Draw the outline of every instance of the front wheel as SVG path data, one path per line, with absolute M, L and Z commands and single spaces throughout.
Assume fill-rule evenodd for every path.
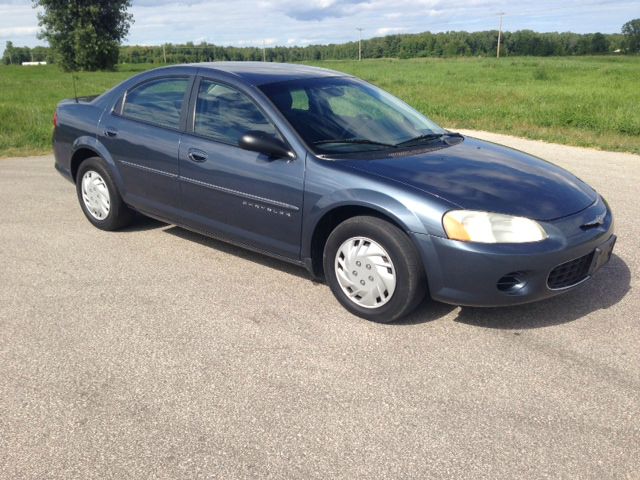
M 324 251 L 323 263 L 326 280 L 335 296 L 346 309 L 359 316 L 372 321 L 386 323 L 394 321 L 407 314 L 417 306 L 424 297 L 426 290 L 426 280 L 423 266 L 417 251 L 405 233 L 392 224 L 376 217 L 360 216 L 346 220 L 335 228 L 327 240 Z

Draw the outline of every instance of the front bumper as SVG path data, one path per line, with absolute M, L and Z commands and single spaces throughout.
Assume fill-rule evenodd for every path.
M 570 261 L 588 256 L 612 237 L 614 229 L 613 217 L 605 201 L 601 199 L 579 213 L 550 222 L 540 222 L 550 236 L 542 242 L 523 244 L 484 244 L 456 241 L 432 235 L 414 234 L 422 255 L 429 284 L 430 294 L 434 300 L 462 306 L 508 306 L 542 300 L 571 290 L 590 278 L 593 272 L 589 271 L 577 281 L 561 288 L 550 288 L 548 283 L 549 274 L 557 267 Z M 504 289 L 504 280 L 512 274 L 517 274 L 518 283 L 514 289 Z M 601 216 L 605 216 L 600 225 L 583 228 Z

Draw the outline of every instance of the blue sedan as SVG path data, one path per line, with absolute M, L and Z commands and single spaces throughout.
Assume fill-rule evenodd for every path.
M 448 131 L 391 95 L 366 82 L 340 72 L 297 65 L 243 62 L 222 62 L 165 67 L 141 73 L 96 98 L 65 100 L 58 105 L 54 118 L 54 148 L 57 170 L 75 184 L 80 205 L 89 222 L 103 230 L 118 230 L 134 220 L 136 212 L 306 267 L 313 277 L 325 279 L 338 301 L 352 313 L 375 322 L 391 322 L 411 312 L 428 293 L 435 300 L 459 305 L 486 306 L 512 305 L 544 299 L 573 289 L 588 279 L 609 260 L 615 241 L 612 213 L 605 200 L 584 182 L 559 167 L 525 153 Z

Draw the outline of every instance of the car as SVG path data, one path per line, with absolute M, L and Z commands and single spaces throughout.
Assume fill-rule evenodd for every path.
M 428 294 L 433 300 L 463 306 L 507 306 L 545 299 L 573 289 L 593 276 L 611 257 L 615 241 L 613 214 L 604 198 L 584 182 L 562 168 L 525 153 L 444 129 L 394 96 L 354 76 L 330 70 L 300 65 L 254 62 L 217 62 L 170 66 L 142 72 L 95 98 L 63 100 L 55 109 L 53 143 L 56 169 L 75 184 L 80 206 L 88 221 L 101 230 L 116 230 L 130 224 L 138 213 L 305 267 L 314 279 L 324 279 L 339 302 L 351 313 L 375 322 L 392 322 L 410 313 Z

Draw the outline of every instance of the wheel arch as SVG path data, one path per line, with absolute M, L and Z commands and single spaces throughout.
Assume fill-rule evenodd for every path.
M 370 204 L 358 204 L 352 203 L 334 206 L 323 213 L 315 224 L 307 244 L 307 264 L 313 276 L 317 278 L 322 278 L 324 274 L 323 269 L 323 255 L 326 242 L 331 232 L 341 223 L 350 218 L 358 216 L 372 216 L 388 222 L 398 228 L 405 233 L 413 244 L 417 247 L 414 240 L 410 234 L 411 230 L 408 226 L 392 213 Z
M 122 192 L 123 184 L 119 170 L 116 166 L 114 161 L 105 146 L 94 137 L 79 137 L 73 144 L 70 165 L 70 171 L 72 179 L 75 183 L 78 170 L 82 162 L 89 158 L 98 157 L 104 161 L 118 189 Z
M 74 182 L 76 181 L 77 173 L 82 162 L 89 158 L 96 157 L 100 156 L 96 151 L 90 148 L 84 147 L 80 147 L 73 153 L 70 164 L 70 170 L 72 178 Z

